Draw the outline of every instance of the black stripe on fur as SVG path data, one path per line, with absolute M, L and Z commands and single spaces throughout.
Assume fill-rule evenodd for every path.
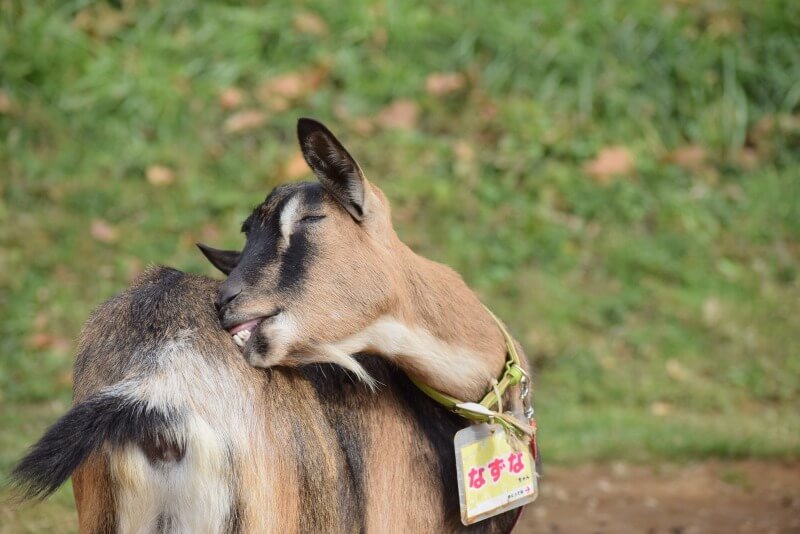
M 16 493 L 24 499 L 44 499 L 58 489 L 87 458 L 106 441 L 116 446 L 131 442 L 135 443 L 145 450 L 157 450 L 159 446 L 172 451 L 184 451 L 184 445 L 169 437 L 169 429 L 174 427 L 177 416 L 148 407 L 144 402 L 109 394 L 96 394 L 74 407 L 54 424 L 17 464 L 10 475 Z

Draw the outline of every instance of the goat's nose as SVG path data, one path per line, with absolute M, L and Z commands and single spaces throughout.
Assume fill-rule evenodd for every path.
M 242 292 L 242 285 L 239 281 L 233 280 L 229 279 L 222 283 L 219 290 L 215 304 L 218 312 L 220 312 L 234 299 Z

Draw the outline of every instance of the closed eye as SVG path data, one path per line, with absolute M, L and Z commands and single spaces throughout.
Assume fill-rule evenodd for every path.
M 302 217 L 299 222 L 302 223 L 310 223 L 319 221 L 325 218 L 327 216 L 323 215 L 309 215 Z

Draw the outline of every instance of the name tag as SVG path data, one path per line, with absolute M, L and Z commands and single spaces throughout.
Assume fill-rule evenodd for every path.
M 500 425 L 478 424 L 463 429 L 456 434 L 454 439 L 462 524 L 468 525 L 527 504 L 535 500 L 538 495 L 538 489 L 535 463 L 529 446 L 522 446 L 517 450 L 511 446 L 504 430 Z

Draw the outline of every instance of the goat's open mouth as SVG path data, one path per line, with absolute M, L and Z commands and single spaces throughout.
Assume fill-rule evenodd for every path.
M 238 346 L 243 348 L 252 335 L 252 331 L 264 320 L 264 317 L 260 317 L 234 326 L 227 331 L 231 334 L 233 340 Z
M 235 324 L 227 329 L 236 345 L 243 348 L 252 335 L 252 334 L 263 321 L 274 317 L 280 313 L 281 309 L 279 308 L 267 315 L 258 317 L 242 323 Z

